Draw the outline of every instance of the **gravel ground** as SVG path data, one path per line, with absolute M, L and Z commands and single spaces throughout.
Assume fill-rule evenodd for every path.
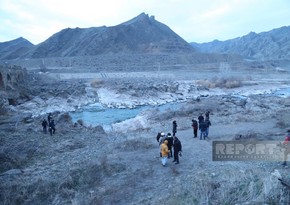
M 27 123 L 20 123 L 16 126 L 12 123 L 1 124 L 0 149 L 1 170 L 0 175 L 0 204 L 151 204 L 247 204 L 252 204 L 260 202 L 264 204 L 289 204 L 289 191 L 277 180 L 279 173 L 281 178 L 287 180 L 289 168 L 281 166 L 281 162 L 273 161 L 212 161 L 212 142 L 216 140 L 233 140 L 237 135 L 250 136 L 254 139 L 276 140 L 280 141 L 284 139 L 286 129 L 290 126 L 288 119 L 290 112 L 288 98 L 276 99 L 267 95 L 250 96 L 245 106 L 240 100 L 228 96 L 208 97 L 201 98 L 200 101 L 190 101 L 181 110 L 169 111 L 165 116 L 157 112 L 148 117 L 149 128 L 123 133 L 114 132 L 105 133 L 100 129 L 90 127 L 74 126 L 69 122 L 58 122 L 56 135 L 52 136 L 43 134 L 39 128 L 39 118 Z M 182 142 L 183 150 L 180 164 L 176 165 L 169 159 L 167 167 L 162 167 L 159 155 L 159 148 L 156 137 L 158 131 L 171 132 L 171 123 L 175 119 L 179 125 L 177 135 Z M 209 139 L 201 140 L 192 137 L 191 119 L 210 107 L 211 111 L 210 119 L 212 123 Z M 279 76 L 274 72 L 270 79 L 280 79 L 281 86 L 289 83 L 283 74 Z M 266 79 L 269 75 L 261 77 L 257 74 L 250 77 L 256 80 Z M 267 84 L 275 81 L 262 81 Z

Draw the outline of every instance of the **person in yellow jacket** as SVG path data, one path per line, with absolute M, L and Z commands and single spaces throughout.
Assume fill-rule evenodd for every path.
M 168 154 L 169 152 L 168 147 L 167 143 L 168 145 L 168 141 L 166 140 L 161 144 L 160 148 L 161 156 L 162 156 L 161 161 L 163 166 L 165 166 L 167 163 Z

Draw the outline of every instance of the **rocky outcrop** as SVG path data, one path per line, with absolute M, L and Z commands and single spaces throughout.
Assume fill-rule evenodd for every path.
M 0 66 L 0 87 L 1 99 L 0 101 L 1 105 L 1 109 L 2 113 L 5 109 L 4 110 L 5 105 L 16 105 L 18 100 L 21 96 L 22 95 L 21 93 L 22 89 L 21 88 L 25 86 L 26 82 L 27 75 L 26 70 L 21 68 L 22 67 L 15 66 L 11 67 L 5 66 Z
M 0 66 L 0 89 L 3 90 L 7 90 L 11 89 L 12 90 L 16 88 L 21 84 L 24 83 L 26 75 L 27 75 L 26 70 L 18 66 L 14 66 L 10 67 Z

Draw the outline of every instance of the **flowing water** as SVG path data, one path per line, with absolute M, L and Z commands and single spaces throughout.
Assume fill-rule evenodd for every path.
M 84 107 L 76 111 L 70 113 L 73 122 L 77 122 L 77 120 L 82 120 L 86 125 L 90 125 L 94 126 L 99 125 L 105 126 L 110 125 L 114 123 L 120 122 L 128 119 L 136 117 L 137 115 L 143 111 L 156 108 L 160 111 L 163 112 L 168 109 L 175 110 L 182 106 L 182 103 L 170 103 L 162 105 L 156 106 L 139 106 L 135 108 L 121 108 L 123 109 L 115 108 L 108 108 L 104 106 L 100 103 L 94 103 L 96 104 L 91 104 Z
M 166 109 L 177 110 L 185 104 L 183 103 L 170 103 L 162 105 L 156 106 L 148 106 L 150 105 L 135 107 L 137 108 L 110 108 L 106 107 L 100 103 L 94 103 L 96 104 L 91 104 L 84 107 L 76 111 L 70 113 L 73 122 L 77 122 L 77 120 L 81 120 L 87 125 L 93 125 L 91 126 L 101 125 L 106 127 L 118 122 L 121 122 L 128 119 L 135 117 L 143 111 L 150 109 L 157 109 L 161 112 L 168 110 Z M 277 90 L 269 95 L 274 95 L 278 97 L 290 97 L 290 87 L 285 87 Z M 245 98 L 243 95 L 239 97 Z M 234 96 L 236 95 L 231 95 Z

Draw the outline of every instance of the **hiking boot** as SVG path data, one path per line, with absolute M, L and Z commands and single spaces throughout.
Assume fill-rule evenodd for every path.
M 179 164 L 179 162 L 174 163 L 177 164 Z
M 176 160 L 171 161 L 174 162 L 176 162 Z
M 288 164 L 285 162 L 283 162 L 282 165 L 285 166 Z

